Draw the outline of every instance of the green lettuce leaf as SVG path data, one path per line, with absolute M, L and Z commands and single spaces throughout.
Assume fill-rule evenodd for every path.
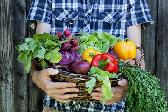
M 28 44 L 26 43 L 22 43 L 24 44 L 18 45 L 19 52 L 20 51 L 25 51 L 29 50 Z
M 80 39 L 80 53 L 83 53 L 85 49 L 86 50 L 88 48 L 93 48 L 102 52 L 107 52 L 111 46 L 112 47 L 118 40 L 119 39 L 114 36 L 108 33 L 105 32 L 101 33 L 95 32 L 92 34 L 88 34 L 88 33 L 81 36 Z
M 102 91 L 105 101 L 110 100 L 112 98 L 113 94 L 112 93 L 111 84 L 108 76 L 106 76 L 103 81 L 102 87 Z
M 16 48 L 18 52 L 19 56 L 18 57 L 18 61 L 22 63 L 26 72 L 29 72 L 31 67 L 31 61 L 35 59 L 39 62 L 40 66 L 40 67 L 45 68 L 48 66 L 48 60 L 51 63 L 57 63 L 61 60 L 62 56 L 59 52 L 60 45 L 61 43 L 56 37 L 46 33 L 42 34 L 37 34 L 32 36 L 34 37 L 30 38 L 25 38 L 25 41 L 21 44 L 16 46 Z
M 33 39 L 34 38 L 28 38 L 28 41 L 26 38 L 25 42 L 27 40 L 28 44 L 28 48 L 30 52 L 31 51 L 34 52 L 39 46 L 39 45 L 38 41 Z
M 30 70 L 31 66 L 32 54 L 28 52 L 21 52 L 18 57 L 18 61 L 20 61 L 24 66 L 25 71 L 28 73 Z
M 57 63 L 62 59 L 62 55 L 59 53 L 59 49 L 57 48 L 55 49 L 50 51 L 45 54 L 45 59 L 49 60 L 50 63 Z
M 89 72 L 89 75 L 93 77 L 95 77 L 95 79 L 100 81 L 102 84 L 103 102 L 104 101 L 106 101 L 111 99 L 113 95 L 112 91 L 111 86 L 110 78 L 118 78 L 117 74 L 113 73 L 115 74 L 110 73 L 106 71 L 104 71 L 96 67 L 92 67 Z M 88 93 L 91 93 L 92 92 L 95 85 L 94 81 L 95 83 L 95 80 L 93 79 L 89 80 L 91 81 L 86 82 L 88 89 L 87 88 Z
M 46 52 L 46 49 L 42 46 L 39 47 L 39 48 L 34 51 L 33 56 L 35 58 L 44 59 L 44 56 Z
M 95 77 L 91 77 L 91 78 L 92 79 L 87 82 L 86 83 L 87 90 L 89 94 L 93 92 L 92 91 L 96 83 L 96 78 Z
M 27 61 L 25 61 L 24 66 L 24 68 L 27 74 L 30 70 L 31 68 L 32 55 L 33 54 L 29 54 L 27 58 Z

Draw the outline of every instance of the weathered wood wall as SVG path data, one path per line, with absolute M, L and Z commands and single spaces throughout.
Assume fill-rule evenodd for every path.
M 26 28 L 26 16 L 31 0 L 0 0 L 0 112 L 40 112 L 42 108 L 42 98 L 41 100 L 42 94 L 36 87 L 32 82 L 30 76 L 25 74 L 21 64 L 17 62 L 16 57 L 17 59 L 17 54 L 15 48 L 16 45 L 23 40 L 24 37 L 29 35 L 31 31 Z M 168 20 L 168 0 L 148 0 L 150 8 L 151 8 L 155 23 L 147 28 L 143 33 L 143 44 L 146 56 L 145 55 L 145 59 L 147 67 L 151 72 L 156 74 L 159 79 L 161 80 L 161 84 L 168 93 L 168 69 L 167 71 L 168 65 L 168 36 L 167 38 L 168 32 L 168 26 L 167 28 Z
M 12 33 L 13 31 L 12 25 L 13 27 L 13 21 L 12 10 L 9 10 L 11 6 L 11 1 L 7 0 L 9 1 L 3 1 L 5 2 L 0 1 L 0 12 L 1 10 L 0 17 L 0 35 L 1 33 L 0 40 L 0 76 L 0 112 L 6 111 L 4 112 L 10 112 L 14 111 L 14 94 L 14 82 L 13 65 L 13 61 L 15 60 L 13 56 L 14 56 Z M 1 13 L 4 12 L 6 13 Z M 9 31 L 10 29 L 10 33 Z
M 158 9 L 157 22 L 156 33 L 157 31 L 156 40 L 156 74 L 161 81 L 161 85 L 164 87 L 168 94 L 168 25 L 167 27 L 168 23 L 168 0 L 158 0 Z M 168 99 L 168 95 L 167 93 L 167 97 Z

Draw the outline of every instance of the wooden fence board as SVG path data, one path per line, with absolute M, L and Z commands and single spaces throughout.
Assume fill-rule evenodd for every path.
M 29 112 L 41 112 L 42 110 L 42 102 L 44 95 L 44 93 L 39 89 L 38 88 L 32 81 L 31 78 L 31 76 L 29 76 L 29 83 L 27 83 L 28 85 L 28 90 L 29 88 L 28 93 L 28 100 L 29 98 L 28 102 L 28 106 L 29 108 L 28 107 Z M 27 24 L 26 31 L 26 37 L 30 36 L 34 34 L 35 34 L 35 30 L 34 30 L 30 28 L 29 24 Z M 31 4 L 31 0 L 26 0 L 26 14 L 27 12 L 26 16 L 29 12 L 29 9 Z
M 12 34 L 13 30 L 12 25 L 13 24 L 12 17 L 12 10 L 9 10 L 12 5 L 11 1 L 9 0 L 1 0 L 0 3 L 0 112 L 14 112 L 14 89 L 13 66 L 13 59 L 14 61 L 13 54 L 14 56 L 13 47 Z
M 157 59 L 156 71 L 157 75 L 161 81 L 161 85 L 164 87 L 168 94 L 168 7 L 167 3 L 168 5 L 168 0 L 159 0 L 158 5 L 158 21 L 157 32 L 157 36 L 156 43 L 157 41 L 156 47 L 157 51 L 156 55 Z M 168 99 L 168 95 L 167 93 L 167 97 Z
M 156 54 L 155 45 L 156 33 L 157 17 L 157 0 L 155 1 L 148 0 L 148 4 L 151 10 L 151 13 L 153 17 L 155 23 L 151 25 L 144 30 L 143 29 L 142 42 L 143 46 L 145 55 L 145 59 L 146 67 L 151 73 L 156 73 L 155 70 L 155 59 L 156 61 L 155 52 Z
M 25 72 L 24 74 L 23 66 L 16 60 L 18 55 L 16 50 L 14 47 L 14 55 L 15 60 L 13 62 L 13 67 L 14 73 L 13 71 L 14 79 L 14 95 L 15 95 L 14 99 L 15 103 L 14 101 L 15 112 L 29 112 L 28 109 L 28 77 Z M 12 35 L 14 46 L 15 47 L 18 44 L 22 42 L 25 36 L 25 32 L 26 22 L 25 20 L 26 16 L 26 4 L 25 0 L 17 0 L 13 1 L 13 23 L 14 21 L 13 28 L 13 33 Z

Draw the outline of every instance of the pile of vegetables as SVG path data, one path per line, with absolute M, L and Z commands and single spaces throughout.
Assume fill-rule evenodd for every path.
M 105 32 L 101 33 L 96 32 L 92 34 L 82 32 L 76 35 L 72 35 L 68 29 L 63 32 L 59 32 L 54 36 L 45 33 L 43 34 L 37 34 L 30 38 L 26 38 L 23 44 L 16 46 L 19 53 L 18 59 L 22 64 L 23 62 L 26 72 L 29 72 L 31 67 L 31 62 L 34 61 L 38 62 L 38 65 L 41 69 L 53 66 L 58 64 L 68 68 L 69 72 L 71 72 L 83 75 L 88 75 L 90 78 L 90 80 L 86 82 L 86 91 L 91 94 L 96 84 L 96 81 L 100 81 L 102 84 L 103 101 L 110 100 L 113 96 L 111 90 L 111 86 L 110 79 L 114 78 L 118 78 L 121 73 L 126 76 L 129 82 L 129 87 L 127 96 L 126 100 L 127 112 L 168 112 L 167 106 L 167 102 L 165 100 L 165 95 L 164 91 L 160 87 L 159 81 L 155 76 L 135 65 L 131 65 L 123 62 L 124 60 L 133 59 L 136 57 L 136 45 L 132 41 L 128 40 L 121 40 L 112 35 Z

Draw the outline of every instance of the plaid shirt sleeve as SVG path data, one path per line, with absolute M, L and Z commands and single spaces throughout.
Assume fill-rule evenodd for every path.
M 127 27 L 140 24 L 146 25 L 154 23 L 152 17 L 150 13 L 150 9 L 149 8 L 146 0 L 128 0 L 129 4 L 128 2 L 127 17 Z
M 27 17 L 27 20 L 34 20 L 46 23 L 49 23 L 50 25 L 51 21 L 51 2 L 48 0 L 32 0 L 32 3 L 30 8 L 29 13 Z

